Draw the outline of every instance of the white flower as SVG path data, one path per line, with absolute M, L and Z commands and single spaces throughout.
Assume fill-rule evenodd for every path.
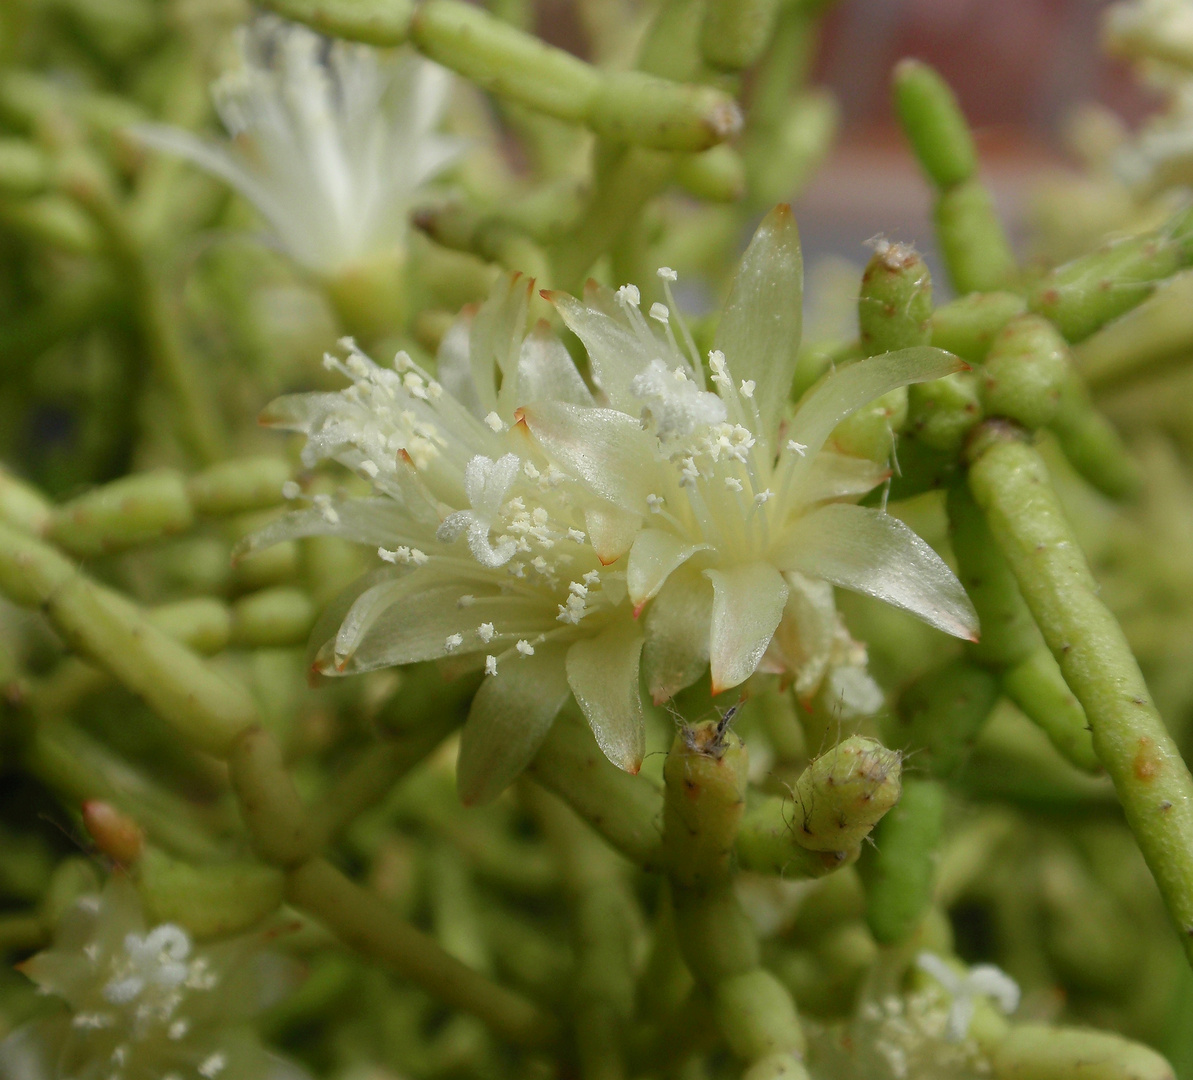
M 946 1040 L 959 1043 L 967 1036 L 978 997 L 992 998 L 1004 1013 L 1010 1014 L 1019 1006 L 1020 988 L 1008 975 L 993 965 L 977 965 L 962 975 L 944 959 L 925 950 L 916 957 L 916 964 L 939 983 L 951 999 L 945 1033 Z
M 418 551 L 422 559 L 397 560 L 370 573 L 343 600 L 340 628 L 319 652 L 315 664 L 327 674 L 345 674 L 443 657 L 468 658 L 487 673 L 463 731 L 458 772 L 461 793 L 468 802 L 495 796 L 529 762 L 570 692 L 575 694 L 607 756 L 622 768 L 637 771 L 644 749 L 644 724 L 637 684 L 642 635 L 627 604 L 624 569 L 605 570 L 600 559 L 608 546 L 623 546 L 623 515 L 564 474 L 521 424 L 519 406 L 528 401 L 591 408 L 593 399 L 562 344 L 544 328 L 524 334 L 531 282 L 516 278 L 499 284 L 489 302 L 451 327 L 441 346 L 437 382 L 400 352 L 392 368 L 378 366 L 348 343 L 348 359 L 331 361 L 352 383 L 342 392 L 285 397 L 267 409 L 266 422 L 306 433 L 305 464 L 332 458 L 368 479 L 376 496 L 336 502 L 334 519 L 315 506 L 293 513 L 254 537 L 254 547 L 299 535 L 334 534 L 389 552 Z
M 799 342 L 802 274 L 798 237 L 788 208 L 780 207 L 763 222 L 742 261 L 709 358 L 711 389 L 683 320 L 673 316 L 656 333 L 640 312 L 629 287 L 614 293 L 593 286 L 583 302 L 562 294 L 550 295 L 564 320 L 585 344 L 603 403 L 543 402 L 526 405 L 522 415 L 543 450 L 623 521 L 601 556 L 607 563 L 626 554 L 627 585 L 636 613 L 646 608 L 643 662 L 655 700 L 667 699 L 710 667 L 714 693 L 739 684 L 754 673 L 780 627 L 781 646 L 771 656 L 791 658 L 797 680 L 817 684 L 842 644 L 828 584 L 864 592 L 910 611 L 948 633 L 974 639 L 977 618 L 958 580 L 927 544 L 893 516 L 849 504 L 886 478 L 882 466 L 822 449 L 835 426 L 853 411 L 898 386 L 940 377 L 960 367 L 955 357 L 930 347 L 904 350 L 839 368 L 808 393 L 789 422 L 784 417 Z M 667 275 L 662 276 L 671 310 L 676 313 Z M 816 581 L 822 587 L 815 602 L 807 598 Z
M 19 966 L 41 991 L 65 999 L 69 1012 L 44 1018 L 15 1031 L 0 1047 L 0 1075 L 6 1078 L 128 1080 L 149 1076 L 196 1080 L 305 1080 L 304 1073 L 267 1052 L 245 1022 L 287 992 L 296 983 L 296 967 L 279 956 L 264 952 L 264 935 L 247 936 L 199 947 L 182 927 L 169 923 L 147 928 L 135 887 L 122 875 L 113 875 L 100 896 L 84 896 L 61 918 L 51 947 Z
M 408 50 L 387 54 L 364 45 L 326 40 L 305 27 L 262 16 L 238 34 L 239 69 L 223 75 L 212 87 L 216 108 L 233 142 L 216 143 L 168 126 L 142 124 L 134 132 L 149 145 L 181 155 L 230 184 L 255 206 L 272 227 L 281 245 L 297 263 L 318 274 L 332 275 L 370 255 L 402 245 L 415 192 L 459 155 L 460 141 L 435 134 L 450 88 L 450 74 Z

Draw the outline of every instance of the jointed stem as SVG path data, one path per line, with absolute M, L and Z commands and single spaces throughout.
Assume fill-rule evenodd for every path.
M 1181 935 L 1187 955 L 1193 963 L 1193 779 L 1150 698 L 1144 679 L 1116 620 L 1098 597 L 1098 588 L 1060 506 L 1041 457 L 1010 430 L 988 427 L 977 444 L 968 483 L 1013 571 L 1023 595 L 1067 681 L 1083 707 L 1091 727 L 1095 751 L 1113 781 L 1128 820 Z

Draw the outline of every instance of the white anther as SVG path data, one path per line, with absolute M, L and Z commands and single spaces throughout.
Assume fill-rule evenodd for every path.
M 665 499 L 657 494 L 652 493 L 647 495 L 646 500 L 649 508 L 652 513 L 660 513 L 665 503 Z
M 286 480 L 281 487 L 281 492 L 284 499 L 291 500 L 298 498 L 302 492 L 299 484 L 293 480 Z
M 743 485 L 741 480 L 735 477 L 726 477 L 724 482 L 726 487 L 734 491 L 739 492 L 743 491 Z
M 527 640 L 523 639 L 516 642 L 516 650 L 523 656 L 528 657 L 533 655 L 535 651 L 534 647 Z
M 649 310 L 650 317 L 661 323 L 665 324 L 669 322 L 670 312 L 666 305 L 658 302 L 654 302 Z
M 485 675 L 497 676 L 497 658 L 490 654 L 485 657 Z
M 629 305 L 634 307 L 638 307 L 640 303 L 640 293 L 638 288 L 632 284 L 624 284 L 617 289 L 616 296 L 618 302 L 624 305 Z
M 485 422 L 494 433 L 499 433 L 505 430 L 505 425 L 498 414 L 494 411 L 490 411 L 485 418 Z
M 482 623 L 477 628 L 477 633 L 483 643 L 489 643 L 495 635 L 495 628 L 493 623 Z
M 789 440 L 786 445 L 787 449 L 793 451 L 801 456 L 804 456 L 808 448 L 806 444 L 800 443 L 794 440 Z
M 463 636 L 459 633 L 454 633 L 446 637 L 444 645 L 445 651 L 450 653 L 463 644 Z
M 662 280 L 670 282 L 674 282 L 678 280 L 678 275 L 676 271 L 669 267 L 660 267 L 657 271 L 657 276 Z
M 739 389 L 743 397 L 749 399 L 753 398 L 754 393 L 757 383 L 753 380 L 743 380 L 740 385 Z

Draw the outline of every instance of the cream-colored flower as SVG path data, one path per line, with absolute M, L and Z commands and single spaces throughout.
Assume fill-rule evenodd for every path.
M 284 397 L 267 410 L 266 422 L 306 434 L 305 463 L 334 459 L 371 481 L 374 498 L 320 500 L 256 535 L 255 547 L 294 535 L 337 534 L 378 549 L 382 566 L 362 580 L 338 606 L 339 628 L 318 654 L 317 664 L 330 675 L 446 657 L 470 658 L 486 675 L 463 731 L 458 771 L 461 793 L 468 802 L 495 796 L 529 762 L 570 692 L 580 703 L 604 752 L 620 767 L 636 772 L 644 750 L 644 720 L 637 686 L 642 633 L 630 614 L 623 568 L 605 568 L 599 556 L 617 511 L 561 471 L 519 421 L 522 402 L 544 402 L 546 407 L 592 408 L 593 398 L 564 348 L 545 326 L 524 333 L 531 282 L 517 278 L 499 285 L 491 300 L 450 329 L 441 346 L 437 382 L 400 352 L 392 367 L 380 367 L 350 345 L 346 361 L 328 360 L 352 382 L 343 392 Z
M 232 141 L 220 144 L 165 125 L 139 125 L 134 131 L 147 144 L 184 157 L 228 183 L 253 204 L 273 229 L 280 244 L 295 261 L 316 274 L 332 275 L 403 242 L 415 192 L 459 156 L 461 141 L 435 133 L 451 90 L 449 72 L 409 51 L 385 53 L 364 45 L 325 39 L 304 27 L 272 17 L 260 17 L 237 35 L 240 68 L 223 75 L 211 88 L 218 113 Z
M 861 361 L 832 372 L 804 397 L 791 420 L 784 418 L 800 336 L 802 269 L 797 232 L 788 207 L 779 207 L 762 223 L 741 263 L 709 357 L 710 384 L 681 318 L 667 305 L 655 304 L 648 320 L 638 309 L 638 290 L 628 286 L 615 293 L 591 286 L 583 301 L 553 293 L 556 308 L 586 346 L 602 403 L 548 402 L 528 404 L 521 413 L 543 451 L 608 505 L 611 525 L 599 546 L 606 563 L 625 557 L 627 585 L 636 614 L 644 612 L 644 666 L 655 700 L 669 697 L 710 667 L 714 693 L 739 684 L 755 672 L 777 633 L 789 657 L 798 637 L 809 652 L 793 673 L 798 681 L 808 665 L 824 667 L 837 639 L 835 618 L 826 621 L 824 595 L 809 603 L 809 582 L 822 582 L 859 591 L 906 609 L 952 635 L 974 639 L 978 621 L 961 585 L 940 558 L 901 521 L 883 512 L 850 505 L 886 477 L 880 465 L 823 449 L 834 427 L 857 408 L 903 384 L 934 379 L 960 369 L 960 361 L 936 348 L 909 349 Z M 673 274 L 661 270 L 665 289 Z
M 81 897 L 59 922 L 52 946 L 19 966 L 41 992 L 64 999 L 69 1012 L 40 1019 L 15 1031 L 0 1046 L 0 1078 L 13 1080 L 306 1080 L 303 1071 L 266 1051 L 245 1021 L 284 995 L 296 982 L 295 965 L 264 950 L 263 936 L 247 936 L 199 947 L 182 927 L 169 923 L 147 927 L 135 887 L 120 874 L 112 876 L 102 894 Z

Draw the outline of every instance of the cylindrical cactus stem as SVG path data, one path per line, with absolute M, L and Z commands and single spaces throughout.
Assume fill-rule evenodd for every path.
M 1003 690 L 1019 709 L 1043 730 L 1053 745 L 1070 763 L 1087 772 L 1100 773 L 1102 766 L 1094 750 L 1092 738 L 1084 710 L 1068 686 L 1053 656 L 1041 642 L 1038 648 L 1024 659 L 1004 672 L 1002 683 Z
M 282 759 L 280 748 L 271 734 L 259 727 L 254 727 L 243 734 L 236 742 L 229 757 L 230 779 L 256 854 L 266 862 L 281 867 L 293 866 L 312 856 L 316 841 L 316 833 L 309 825 L 305 809 Z
M 1026 310 L 1026 303 L 1021 296 L 1011 292 L 994 291 L 969 293 L 935 309 L 930 320 L 931 344 L 952 352 L 973 365 L 985 359 L 995 337 L 1011 318 Z
M 898 63 L 894 76 L 895 111 L 922 167 L 938 193 L 935 215 L 936 232 L 948 274 L 957 293 L 1004 288 L 1017 277 L 1016 261 L 987 189 L 976 179 L 977 157 L 971 133 L 952 92 L 936 71 L 921 62 L 909 59 Z
M 189 529 L 194 521 L 194 509 L 188 496 L 184 477 L 172 470 L 159 470 L 127 476 L 95 489 L 55 509 L 45 530 L 47 537 L 69 553 L 81 557 L 92 557 L 112 551 L 117 551 Z
M 908 414 L 904 433 L 929 449 L 955 455 L 960 450 L 968 434 L 983 417 L 978 378 L 973 372 L 957 372 L 937 380 L 908 387 Z M 900 456 L 901 471 L 907 471 L 903 467 L 901 447 Z
M 932 288 L 930 272 L 922 257 L 911 245 L 879 240 L 863 274 L 858 303 L 860 343 L 868 356 L 899 349 L 928 344 L 931 334 L 929 322 L 932 312 Z
M 1069 462 L 1082 477 L 1104 494 L 1115 499 L 1129 498 L 1138 492 L 1141 481 L 1137 467 L 1113 425 L 1093 404 L 1086 388 L 1074 370 L 1063 383 L 1058 409 L 1049 426 L 1056 436 Z
M 799 809 L 788 797 L 768 796 L 751 806 L 743 818 L 735 843 L 736 855 L 740 868 L 758 873 L 780 876 L 786 880 L 821 877 L 855 861 L 860 853 L 860 845 L 844 850 L 812 851 L 796 842 L 794 825 Z
M 1151 1048 L 1111 1032 L 1033 1024 L 1019 1024 L 1011 1027 L 1005 1036 L 987 1049 L 994 1080 L 1142 1080 L 1173 1080 L 1174 1072 L 1167 1060 Z
M 1110 776 L 1129 823 L 1162 894 L 1189 958 L 1193 962 L 1193 778 L 1152 702 L 1141 673 L 1117 621 L 1098 596 L 1098 588 L 1054 492 L 1044 462 L 1013 428 L 988 422 L 971 445 L 970 488 L 1011 568 L 1024 598 L 1066 680 L 1083 707 L 1092 729 L 1094 749 Z
M 214 516 L 226 516 L 266 509 L 279 505 L 283 500 L 283 486 L 292 478 L 293 468 L 284 458 L 261 456 L 233 459 L 215 464 L 189 478 L 187 482 L 187 492 L 196 513 Z
M 997 676 L 964 658 L 957 658 L 946 662 L 922 675 L 903 692 L 898 702 L 897 719 L 889 728 L 889 735 L 897 735 L 902 746 L 910 751 L 923 751 L 927 767 L 935 776 L 948 777 L 956 774 L 964 763 L 979 731 L 999 697 L 1000 689 Z
M 1052 744 L 1073 764 L 1086 771 L 1100 771 L 1084 712 L 1047 649 L 1008 562 L 1002 554 L 972 494 L 965 485 L 956 485 L 948 492 L 947 503 L 951 540 L 961 579 L 979 615 L 982 640 L 966 647 L 972 658 L 1002 674 L 1002 689 L 1048 736 Z
M 792 791 L 793 807 L 792 835 L 800 845 L 815 853 L 849 851 L 857 847 L 881 818 L 898 800 L 901 788 L 901 754 L 870 738 L 853 735 L 813 760 L 796 781 Z
M 1053 420 L 1059 410 L 1063 385 L 1072 375 L 1069 351 L 1064 339 L 1050 322 L 1037 315 L 1024 314 L 1012 318 L 995 338 L 983 365 L 980 380 L 985 410 L 988 415 L 1008 417 L 1032 430 L 1045 426 Z
M 771 37 L 779 0 L 711 0 L 706 4 L 700 39 L 702 58 L 712 67 L 727 71 L 738 71 L 753 65 L 763 53 Z
M 901 801 L 878 823 L 873 834 L 874 845 L 858 865 L 866 888 L 866 921 L 877 942 L 886 945 L 898 945 L 911 938 L 931 903 L 937 855 L 943 831 L 945 804 L 944 786 L 936 779 L 909 777 L 904 780 Z
M 934 226 L 950 282 L 958 293 L 999 290 L 1014 282 L 1018 266 L 989 191 L 978 179 L 971 179 L 941 191 L 934 209 Z
M 744 810 L 747 779 L 747 752 L 740 738 L 721 720 L 680 727 L 664 765 L 664 842 L 669 873 L 675 884 L 688 888 L 705 887 L 728 876 L 734 843 Z
M 936 187 L 943 189 L 957 185 L 973 177 L 977 169 L 976 149 L 967 123 L 949 86 L 933 68 L 915 59 L 905 59 L 896 66 L 894 74 L 895 107 L 901 124 L 922 167 Z
M 1088 254 L 1080 256 L 1056 268 L 1035 282 L 1028 294 L 1028 304 L 1031 309 L 1051 320 L 1070 343 L 1082 342 L 1102 326 L 1133 308 L 1150 296 L 1158 282 L 1193 262 L 1193 210 L 1185 209 L 1155 230 L 1111 242 Z

